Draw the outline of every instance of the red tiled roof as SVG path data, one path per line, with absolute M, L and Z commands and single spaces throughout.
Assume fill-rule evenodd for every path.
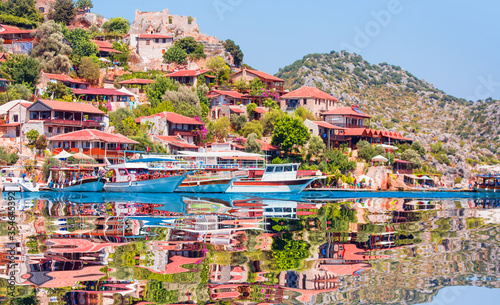
M 103 132 L 98 130 L 90 129 L 85 129 L 81 130 L 64 134 L 57 135 L 50 138 L 49 137 L 49 141 L 99 141 L 111 143 L 132 144 L 139 144 L 139 143 L 124 136 L 120 134 L 114 134 Z
M 181 70 L 173 72 L 165 76 L 170 77 L 195 77 L 206 73 L 210 71 L 210 69 L 203 69 L 199 70 Z
M 104 88 L 89 88 L 87 89 L 72 89 L 72 92 L 76 95 L 92 95 L 121 96 L 133 96 L 133 95 L 118 91 L 119 90 Z
M 163 141 L 168 142 L 169 145 L 172 145 L 177 147 L 184 148 L 198 149 L 198 146 L 191 144 L 185 141 L 183 141 L 176 136 L 154 136 L 158 139 Z
M 243 95 L 235 91 L 231 91 L 217 90 L 212 90 L 208 93 L 208 97 L 209 95 L 213 95 L 213 93 L 216 93 L 220 95 L 225 95 L 230 96 L 234 98 L 241 99 Z
M 333 129 L 342 130 L 346 128 L 344 128 L 330 124 L 330 123 L 323 121 L 314 121 L 312 122 L 319 126 L 324 128 L 331 129 Z
M 258 143 L 261 143 L 261 148 L 259 148 L 263 151 L 279 151 L 280 149 L 280 148 L 276 146 L 265 142 L 261 140 L 257 140 Z
M 261 78 L 268 80 L 279 82 L 284 82 L 284 80 L 269 74 L 264 72 L 255 70 L 245 69 L 246 72 L 249 73 L 253 74 Z M 233 74 L 232 76 L 234 76 L 238 74 L 243 73 L 244 69 Z
M 123 53 L 119 51 L 114 49 L 113 48 L 112 44 L 110 42 L 97 40 L 90 40 L 98 46 L 99 51 L 103 51 L 111 53 L 116 53 L 120 54 Z
M 0 27 L 0 35 L 5 34 L 19 34 L 30 33 L 33 31 L 37 31 L 35 30 L 23 30 L 18 28 L 18 27 L 1 24 Z M 2 28 L 5 30 L 1 31 L 1 29 Z
M 237 113 L 245 113 L 245 111 L 238 107 L 229 107 L 232 112 Z
M 337 98 L 334 97 L 314 87 L 311 87 L 305 86 L 298 89 L 288 93 L 281 96 L 282 99 L 286 99 L 307 98 L 311 98 L 327 100 L 333 101 L 337 101 Z
M 175 124 L 183 124 L 200 125 L 204 125 L 204 123 L 196 120 L 192 118 L 188 117 L 172 112 L 165 112 L 167 111 L 159 113 L 149 116 L 143 116 L 136 119 L 136 123 L 137 121 L 139 124 L 142 119 L 151 118 L 158 116 L 164 118 L 169 122 Z
M 336 108 L 323 113 L 320 115 L 335 115 L 333 114 L 342 115 L 348 115 L 361 117 L 366 118 L 370 118 L 373 116 L 364 113 L 360 113 L 354 110 L 350 107 L 338 107 L 340 108 Z
M 16 127 L 20 125 L 19 121 L 18 123 L 5 123 L 0 125 L 0 127 Z
M 344 135 L 349 136 L 361 136 L 366 135 L 366 129 L 362 128 L 348 128 L 344 130 Z
M 42 103 L 53 110 L 79 112 L 97 114 L 101 114 L 105 115 L 105 113 L 94 106 L 90 104 L 82 103 L 71 102 L 67 102 L 51 100 L 46 100 L 40 99 L 36 101 Z M 36 103 L 34 103 L 29 107 L 31 108 Z
M 266 112 L 266 110 L 265 109 L 261 107 L 257 107 L 255 110 L 255 112 L 261 114 L 265 114 Z
M 154 80 L 148 79 L 137 79 L 133 78 L 135 79 L 131 79 L 118 82 L 118 84 L 133 84 L 133 85 L 137 84 L 141 84 L 141 85 L 154 83 Z
M 139 38 L 149 39 L 153 39 L 160 38 L 158 39 L 169 38 L 173 38 L 173 36 L 157 34 L 139 34 Z
M 57 80 L 62 82 L 66 82 L 78 84 L 90 84 L 87 82 L 79 81 L 74 79 L 67 75 L 61 74 L 44 73 L 46 72 L 43 73 L 52 80 Z

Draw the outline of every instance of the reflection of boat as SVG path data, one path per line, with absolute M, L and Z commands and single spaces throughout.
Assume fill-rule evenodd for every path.
M 227 193 L 299 193 L 313 181 L 320 177 L 297 178 L 297 173 L 299 164 L 293 163 L 289 164 L 280 164 L 276 165 L 270 164 L 266 166 L 263 176 L 259 179 L 240 178 L 233 181 L 232 185 L 228 188 Z
M 477 184 L 474 188 L 475 191 L 480 192 L 500 192 L 500 175 L 479 175 L 475 178 L 481 179 L 481 183 Z
M 107 192 L 122 192 L 163 193 L 170 193 L 175 191 L 175 190 L 185 178 L 188 173 L 178 174 L 174 171 L 168 171 L 165 173 L 161 173 L 158 171 L 149 170 L 147 163 L 125 163 L 121 164 L 113 165 L 109 167 L 112 174 L 111 181 L 106 182 L 103 189 Z
M 90 168 L 57 168 L 55 169 L 51 169 L 51 175 L 48 184 L 50 190 L 58 192 L 101 192 L 106 181 L 105 178 L 94 175 L 94 170 Z
M 239 177 L 247 176 L 245 172 L 238 172 L 224 171 L 222 172 L 218 172 L 214 174 L 207 174 L 188 176 L 180 185 L 176 190 L 176 192 L 187 193 L 225 193 L 227 189 L 231 186 L 232 182 Z
M 12 191 L 17 192 L 23 191 L 24 192 L 39 192 L 40 185 L 35 182 L 35 183 L 31 180 L 26 177 L 15 177 L 15 171 L 20 171 L 23 169 L 21 168 L 8 167 L 2 169 L 2 175 L 7 174 L 7 177 L 2 176 L 1 178 L 2 186 L 2 190 L 6 192 Z

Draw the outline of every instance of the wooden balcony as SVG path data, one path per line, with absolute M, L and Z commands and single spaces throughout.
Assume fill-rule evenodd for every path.
M 69 120 L 67 119 L 42 119 L 46 125 L 52 125 L 73 126 L 91 127 L 89 128 L 91 128 L 100 126 L 100 122 L 92 121 Z
M 369 126 L 365 124 L 361 125 L 362 124 L 354 124 L 338 123 L 331 123 L 334 125 L 345 128 L 369 128 Z

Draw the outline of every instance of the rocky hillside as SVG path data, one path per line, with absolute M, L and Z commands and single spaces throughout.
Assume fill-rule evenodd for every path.
M 472 102 L 449 95 L 424 80 L 418 78 L 398 66 L 390 65 L 386 63 L 370 64 L 359 55 L 344 52 L 332 52 L 328 54 L 311 54 L 282 69 L 275 75 L 285 80 L 289 88 L 296 89 L 303 85 L 314 86 L 327 92 L 338 98 L 341 105 L 359 104 L 363 111 L 373 116 L 371 124 L 373 128 L 380 128 L 396 131 L 422 142 L 428 149 L 427 164 L 451 177 L 455 174 L 468 179 L 471 175 L 472 165 L 479 163 L 491 164 L 498 163 L 498 155 L 500 151 L 499 136 L 500 132 L 499 121 L 499 113 L 500 101 L 491 100 Z

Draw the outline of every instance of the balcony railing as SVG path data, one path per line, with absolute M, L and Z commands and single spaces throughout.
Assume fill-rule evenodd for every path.
M 324 134 L 322 135 L 321 135 L 324 140 L 328 141 L 329 138 L 331 142 L 332 141 L 336 141 L 341 142 L 349 140 L 350 137 L 349 137 L 342 135 L 330 135 L 330 137 L 328 137 L 328 134 Z
M 91 121 L 70 120 L 66 119 L 40 119 L 43 121 L 47 124 L 56 125 L 64 125 L 75 126 L 94 127 L 99 127 L 101 122 Z
M 332 124 L 336 126 L 342 127 L 345 128 L 368 128 L 369 126 L 365 124 L 354 124 L 338 123 L 333 122 Z

